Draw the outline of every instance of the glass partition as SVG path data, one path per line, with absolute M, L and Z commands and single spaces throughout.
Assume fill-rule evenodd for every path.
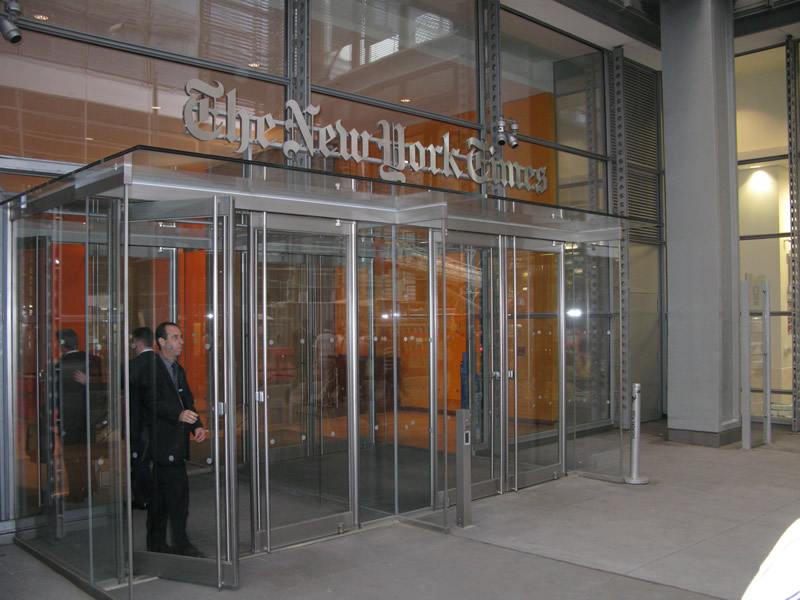
M 16 220 L 13 224 L 15 311 L 16 371 L 17 493 L 19 511 L 18 534 L 34 551 L 76 573 L 97 587 L 124 579 L 127 565 L 123 549 L 126 538 L 122 500 L 124 477 L 119 397 L 120 373 L 118 242 L 119 206 L 114 200 L 89 196 Z
M 599 154 L 605 154 L 605 95 L 602 52 L 587 45 L 508 11 L 501 11 L 502 82 L 503 116 L 516 119 L 522 134 Z
M 619 311 L 615 291 L 619 285 L 618 250 L 615 242 L 568 244 L 565 250 L 565 273 L 566 351 L 565 355 L 567 439 L 567 467 L 571 470 L 615 478 L 621 477 L 623 465 L 622 444 L 622 425 L 619 389 Z

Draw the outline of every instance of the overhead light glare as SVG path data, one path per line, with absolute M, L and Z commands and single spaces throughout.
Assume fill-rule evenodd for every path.
M 262 65 L 258 62 L 254 62 L 256 61 L 248 63 L 248 66 L 252 68 L 257 68 L 261 66 Z
M 410 103 L 411 101 L 411 99 L 409 98 L 401 98 L 400 101 L 402 103 Z
M 162 107 L 159 105 L 153 105 L 151 108 L 154 110 L 160 110 Z
M 43 21 L 47 21 L 49 20 L 49 16 L 44 14 L 36 14 L 32 17 L 36 20 Z

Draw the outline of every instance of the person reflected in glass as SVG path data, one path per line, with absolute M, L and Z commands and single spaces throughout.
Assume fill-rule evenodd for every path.
M 200 443 L 205 440 L 206 434 L 199 416 L 194 409 L 194 399 L 189 387 L 184 369 L 178 362 L 184 344 L 180 328 L 174 322 L 163 322 L 156 328 L 155 335 L 160 354 L 155 363 L 153 385 L 144 395 L 144 408 L 150 421 L 150 444 L 153 463 L 152 476 L 152 494 L 148 509 L 147 524 L 147 550 L 157 552 L 167 552 L 202 558 L 202 553 L 190 543 L 186 533 L 189 502 L 189 488 L 185 461 L 188 457 L 190 436 Z M 169 522 L 172 546 L 167 546 L 167 526 Z
M 136 356 L 129 362 L 129 391 L 130 395 L 129 412 L 130 441 L 129 448 L 131 455 L 131 488 L 133 508 L 147 509 L 151 499 L 150 442 L 150 432 L 148 420 L 144 418 L 143 408 L 147 391 L 154 387 L 155 366 L 158 356 L 153 349 L 154 333 L 150 327 L 139 327 L 132 332 L 132 348 Z
M 56 337 L 61 354 L 54 365 L 55 411 L 57 429 L 63 454 L 63 462 L 67 477 L 63 487 L 69 489 L 66 499 L 71 502 L 83 502 L 89 494 L 88 461 L 90 457 L 90 446 L 92 442 L 88 423 L 94 421 L 90 395 L 87 392 L 90 379 L 87 375 L 87 364 L 91 376 L 95 378 L 100 376 L 99 360 L 78 349 L 79 339 L 75 330 L 68 328 L 57 330 Z

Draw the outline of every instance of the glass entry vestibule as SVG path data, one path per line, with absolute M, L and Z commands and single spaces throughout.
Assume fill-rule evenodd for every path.
M 381 518 L 404 515 L 449 527 L 455 487 L 455 410 L 471 412 L 472 498 L 502 493 L 576 471 L 614 478 L 622 473 L 617 367 L 619 222 L 605 215 L 398 186 L 244 162 L 135 149 L 12 200 L 6 207 L 11 222 L 14 402 L 16 430 L 17 538 L 25 547 L 115 597 L 133 595 L 137 578 L 157 575 L 219 586 L 238 586 L 238 558 L 344 532 Z M 172 515 L 166 547 L 157 553 L 148 543 L 148 512 L 134 505 L 129 463 L 139 460 L 149 472 L 153 456 L 133 456 L 132 443 L 148 426 L 129 416 L 137 409 L 130 384 L 133 331 L 173 322 L 182 334 L 180 359 L 205 435 L 190 439 L 185 465 L 189 502 L 186 532 L 197 553 L 177 554 Z

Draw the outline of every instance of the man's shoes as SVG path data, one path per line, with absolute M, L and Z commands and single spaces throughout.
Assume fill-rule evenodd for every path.
M 176 553 L 185 556 L 201 558 L 205 558 L 205 555 L 194 546 L 191 543 L 179 549 L 176 549 Z

